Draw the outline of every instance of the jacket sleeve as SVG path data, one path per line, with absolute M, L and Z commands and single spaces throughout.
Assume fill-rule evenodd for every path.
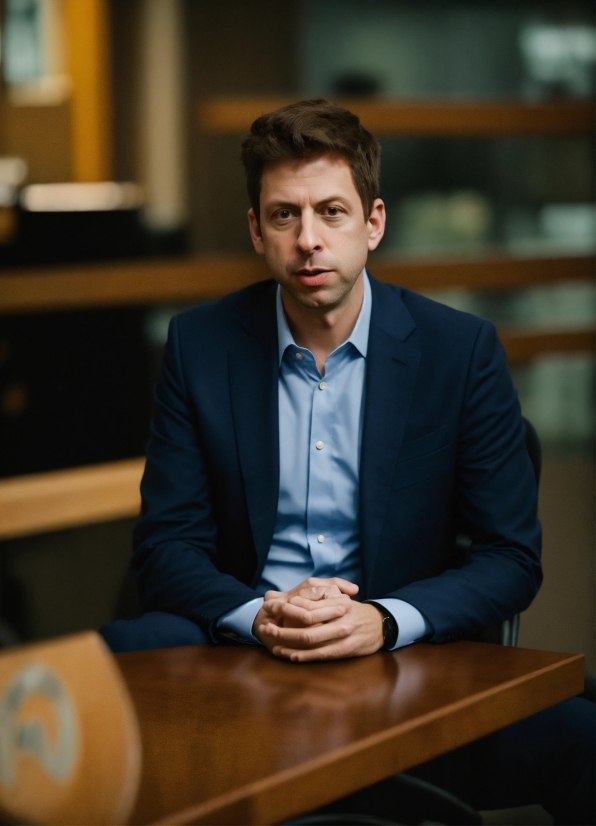
M 175 317 L 171 323 L 164 355 L 162 370 L 155 392 L 155 413 L 151 426 L 145 469 L 141 485 L 142 511 L 134 532 L 133 569 L 136 575 L 143 611 L 161 610 L 188 618 L 198 623 L 216 641 L 216 619 L 241 604 L 258 597 L 258 593 L 232 576 L 219 571 L 216 564 L 217 552 L 217 533 L 213 512 L 208 470 L 200 435 L 185 384 L 180 354 L 178 322 Z
M 537 485 L 525 442 L 525 429 L 516 393 L 507 367 L 505 353 L 492 324 L 485 322 L 480 327 L 471 356 L 460 415 L 455 480 L 456 522 L 471 539 L 471 546 L 461 567 L 448 569 L 439 575 L 412 583 L 387 596 L 397 597 L 415 606 L 433 626 L 431 641 L 441 642 L 478 631 L 482 628 L 502 621 L 527 608 L 539 589 L 542 579 L 540 562 L 541 530 L 537 515 Z

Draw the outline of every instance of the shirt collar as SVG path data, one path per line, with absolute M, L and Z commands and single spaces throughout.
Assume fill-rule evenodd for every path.
M 342 345 L 349 341 L 365 359 L 367 354 L 372 302 L 372 294 L 368 275 L 365 268 L 364 273 L 364 292 L 363 301 L 357 321 L 351 334 Z M 290 346 L 297 347 L 289 328 L 283 307 L 281 296 L 281 289 L 278 284 L 276 295 L 276 307 L 279 361 L 280 366 L 286 349 Z

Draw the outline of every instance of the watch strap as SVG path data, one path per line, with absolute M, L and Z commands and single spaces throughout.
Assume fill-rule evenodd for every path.
M 399 629 L 398 624 L 393 615 L 385 606 L 373 600 L 367 600 L 368 603 L 372 605 L 381 613 L 383 623 L 382 627 L 383 631 L 383 645 L 381 650 L 392 650 L 397 642 L 399 634 Z

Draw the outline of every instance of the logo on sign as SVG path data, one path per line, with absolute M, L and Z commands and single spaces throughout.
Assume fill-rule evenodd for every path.
M 16 759 L 19 752 L 25 753 L 37 760 L 52 777 L 59 781 L 65 781 L 72 771 L 78 751 L 78 729 L 76 717 L 72 703 L 64 685 L 50 669 L 41 664 L 30 664 L 20 669 L 8 685 L 0 701 L 0 781 L 9 787 L 16 782 Z M 31 696 L 43 697 L 49 701 L 56 719 L 56 736 L 51 738 L 45 725 L 39 718 L 19 719 L 19 711 L 24 701 Z

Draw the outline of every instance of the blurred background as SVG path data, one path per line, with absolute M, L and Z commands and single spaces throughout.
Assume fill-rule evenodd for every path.
M 170 317 L 184 306 L 217 297 L 265 275 L 261 261 L 252 255 L 246 224 L 247 199 L 239 156 L 240 141 L 255 116 L 294 99 L 324 96 L 347 104 L 382 141 L 382 194 L 388 209 L 387 235 L 369 265 L 374 274 L 496 322 L 505 345 L 524 413 L 536 426 L 545 454 L 539 502 L 545 533 L 545 585 L 521 622 L 521 645 L 583 652 L 594 671 L 594 256 L 596 245 L 594 193 L 594 76 L 596 44 L 593 2 L 513 0 L 298 0 L 285 4 L 259 0 L 5 0 L 0 3 L 0 509 L 0 640 L 37 639 L 100 625 L 126 609 L 125 579 L 141 463 L 151 410 L 151 396 Z

